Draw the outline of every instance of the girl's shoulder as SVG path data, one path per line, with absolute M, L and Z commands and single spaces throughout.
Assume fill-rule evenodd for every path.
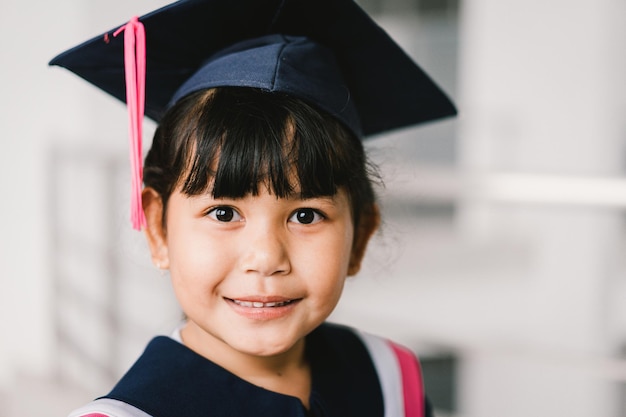
M 112 399 L 102 398 L 93 401 L 70 413 L 68 417 L 151 417 L 150 415 L 135 407 L 124 402 Z
M 378 377 L 385 404 L 385 416 L 426 416 L 430 415 L 426 401 L 421 368 L 418 358 L 410 349 L 383 337 L 349 327 L 335 324 L 325 323 L 319 330 L 326 334 L 328 339 L 339 339 L 339 345 L 346 346 L 345 339 L 350 338 L 357 339 L 367 352 Z
M 412 350 L 387 338 L 344 325 L 326 322 L 315 331 L 323 336 L 327 342 L 341 347 L 350 346 L 351 344 L 345 342 L 351 339 L 360 341 L 359 345 L 366 349 L 374 364 L 378 369 L 379 366 L 409 370 L 409 368 L 414 371 L 421 372 L 420 366 L 417 357 Z

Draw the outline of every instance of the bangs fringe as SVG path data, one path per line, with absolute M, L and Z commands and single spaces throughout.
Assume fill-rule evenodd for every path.
M 187 163 L 186 176 L 182 181 L 182 192 L 188 195 L 210 193 L 215 197 L 241 198 L 247 195 L 257 195 L 261 186 L 266 186 L 271 193 L 280 198 L 296 196 L 303 198 L 335 195 L 339 187 L 346 186 L 353 173 L 345 167 L 363 165 L 361 152 L 354 152 L 355 142 L 361 146 L 335 119 L 320 113 L 301 101 L 286 96 L 248 89 L 230 88 L 215 90 L 207 96 L 195 122 L 195 129 L 190 133 L 186 153 Z

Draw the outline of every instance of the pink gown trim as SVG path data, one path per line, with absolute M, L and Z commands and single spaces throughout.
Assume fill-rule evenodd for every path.
M 424 389 L 421 377 L 421 371 L 419 363 L 411 352 L 405 348 L 391 342 L 389 343 L 398 360 L 401 371 L 404 401 L 405 417 L 424 417 L 425 409 Z

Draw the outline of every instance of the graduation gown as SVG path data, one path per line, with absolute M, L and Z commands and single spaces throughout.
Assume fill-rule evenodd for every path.
M 71 413 L 69 417 L 260 417 L 267 416 L 300 417 L 429 417 L 432 413 L 426 404 L 418 361 L 410 351 L 385 339 L 342 326 L 325 323 L 308 335 L 306 341 L 306 354 L 310 364 L 312 379 L 309 410 L 305 409 L 298 398 L 270 391 L 247 382 L 169 337 L 159 335 L 150 342 L 142 355 L 116 385 L 110 393 Z

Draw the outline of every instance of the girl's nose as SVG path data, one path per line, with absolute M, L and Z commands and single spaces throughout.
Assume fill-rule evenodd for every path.
M 280 233 L 266 228 L 251 228 L 241 243 L 243 245 L 242 250 L 241 265 L 243 270 L 247 273 L 255 273 L 265 277 L 288 274 L 291 270 L 287 247 L 286 243 Z

